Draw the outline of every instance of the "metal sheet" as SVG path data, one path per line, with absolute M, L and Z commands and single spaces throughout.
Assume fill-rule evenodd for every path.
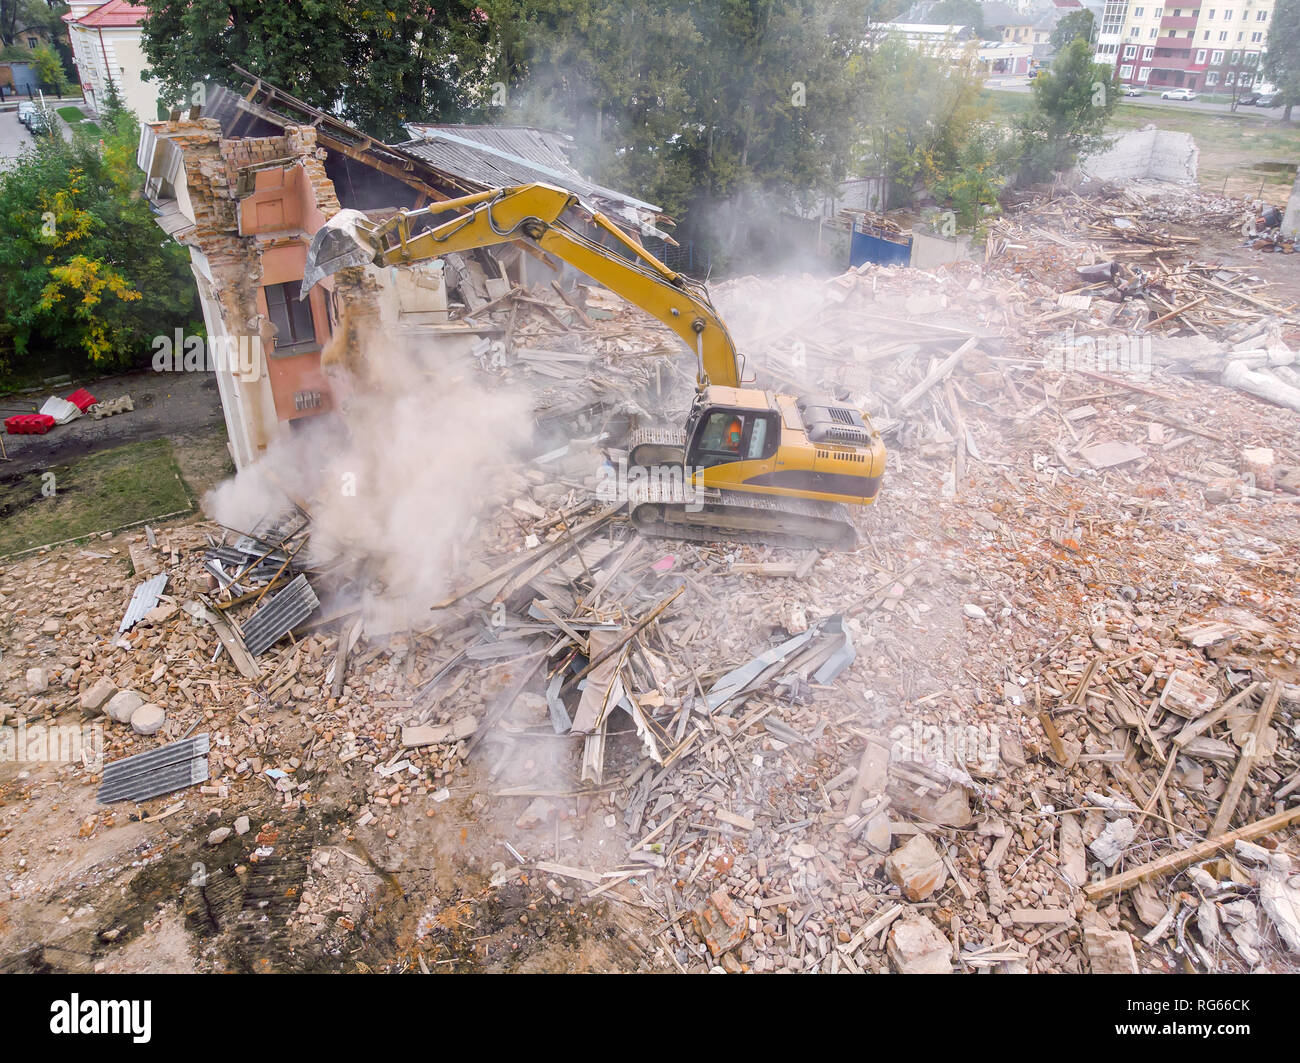
M 301 574 L 271 598 L 242 625 L 242 634 L 246 647 L 252 656 L 257 657 L 295 627 L 307 619 L 319 606 L 319 601 L 307 581 L 306 574 Z
M 200 782 L 208 778 L 209 735 L 204 733 L 105 765 L 97 799 L 101 804 L 122 800 L 141 800 Z
M 134 592 L 125 614 L 119 626 L 119 634 L 129 630 L 157 605 L 159 597 L 165 588 L 169 578 L 168 573 L 161 573 L 140 584 Z

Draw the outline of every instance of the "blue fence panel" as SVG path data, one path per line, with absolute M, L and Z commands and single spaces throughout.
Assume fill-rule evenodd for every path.
M 879 264 L 907 264 L 910 260 L 911 240 L 901 243 L 885 239 L 855 230 L 851 235 L 849 267 L 856 267 L 868 262 Z

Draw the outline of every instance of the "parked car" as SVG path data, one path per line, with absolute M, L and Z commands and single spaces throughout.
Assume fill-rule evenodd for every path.
M 1139 97 L 1143 95 L 1142 91 L 1138 88 L 1134 86 L 1126 86 L 1123 91 L 1123 95 L 1127 97 Z
M 49 135 L 55 133 L 55 124 L 45 112 L 39 110 L 35 110 L 28 116 L 27 127 L 33 136 L 40 135 Z
M 1194 101 L 1198 98 L 1198 94 L 1188 89 L 1176 89 L 1166 91 L 1161 93 L 1161 100 L 1190 101 Z
M 1258 92 L 1248 91 L 1237 97 L 1237 104 L 1245 106 L 1256 105 L 1261 96 Z
M 33 101 L 19 101 L 17 109 L 17 115 L 19 122 L 26 126 L 28 124 L 31 114 L 35 112 L 36 107 Z
M 1259 95 L 1254 104 L 1259 107 L 1272 107 L 1279 106 L 1281 102 L 1281 92 L 1276 92 L 1266 93 Z

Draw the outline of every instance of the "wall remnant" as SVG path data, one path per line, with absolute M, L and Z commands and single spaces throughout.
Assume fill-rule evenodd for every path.
M 1192 135 L 1158 129 L 1153 125 L 1118 136 L 1107 150 L 1080 160 L 1076 169 L 1088 177 L 1097 180 L 1152 179 L 1193 185 L 1197 180 L 1199 151 Z

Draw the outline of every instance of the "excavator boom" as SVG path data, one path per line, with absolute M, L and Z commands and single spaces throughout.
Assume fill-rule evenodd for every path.
M 724 539 L 771 544 L 778 541 L 838 548 L 853 546 L 857 534 L 844 506 L 872 504 L 877 496 L 886 463 L 883 442 L 860 411 L 831 399 L 799 399 L 743 386 L 735 344 L 702 287 L 674 271 L 569 192 L 539 183 L 487 191 L 396 214 L 378 225 L 356 211 L 340 211 L 312 238 L 301 294 L 338 269 L 361 265 L 400 266 L 432 260 L 456 252 L 520 240 L 555 256 L 642 309 L 672 329 L 697 356 L 699 387 L 685 428 L 638 427 L 626 443 L 630 461 L 637 469 L 676 471 L 677 479 L 644 480 L 627 488 L 630 521 L 645 534 L 703 540 Z M 564 216 L 570 211 L 584 211 L 598 231 L 596 240 L 566 223 Z M 435 216 L 449 213 L 450 219 L 434 225 Z
M 702 289 L 668 267 L 628 237 L 599 212 L 586 207 L 572 193 L 537 182 L 436 203 L 416 211 L 404 211 L 376 226 L 357 211 L 342 211 L 317 232 L 309 249 L 302 291 L 304 296 L 316 282 L 340 269 L 368 263 L 385 266 L 421 263 L 450 253 L 526 239 L 541 251 L 549 252 L 647 312 L 671 328 L 697 357 L 701 384 L 740 386 L 739 358 L 730 335 Z M 564 222 L 562 215 L 572 207 L 580 207 L 603 233 L 615 240 L 626 256 L 580 233 Z M 456 210 L 458 215 L 437 226 L 412 233 L 426 218 Z

